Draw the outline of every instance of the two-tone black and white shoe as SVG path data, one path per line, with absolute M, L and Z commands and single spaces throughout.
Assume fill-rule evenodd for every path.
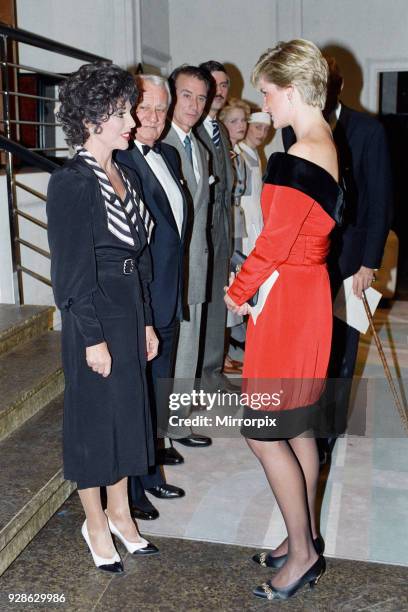
M 112 557 L 108 558 L 104 558 L 98 555 L 93 549 L 91 543 L 87 525 L 87 520 L 85 520 L 82 526 L 81 531 L 83 537 L 86 542 L 91 553 L 96 567 L 101 570 L 106 572 L 115 573 L 120 573 L 124 571 L 123 564 L 117 550 Z

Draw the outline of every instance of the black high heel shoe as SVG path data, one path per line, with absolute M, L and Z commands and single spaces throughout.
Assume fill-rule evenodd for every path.
M 271 581 L 264 583 L 253 590 L 253 594 L 258 597 L 270 600 L 286 600 L 293 596 L 302 587 L 308 583 L 311 589 L 317 584 L 326 569 L 325 557 L 321 556 L 318 559 L 298 580 L 284 588 L 279 589 L 273 586 Z
M 263 567 L 268 567 L 278 569 L 283 566 L 287 559 L 287 554 L 278 556 L 274 556 L 270 553 L 263 551 L 263 552 L 255 554 L 252 558 L 253 561 Z M 320 535 L 313 540 L 314 547 L 318 555 L 322 555 L 324 551 L 324 541 Z

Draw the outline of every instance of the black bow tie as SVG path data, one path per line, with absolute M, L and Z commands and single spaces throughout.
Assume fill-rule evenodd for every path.
M 152 151 L 159 154 L 161 153 L 161 146 L 160 142 L 156 142 L 151 148 L 149 145 L 143 144 L 142 147 L 143 155 L 146 156 L 149 152 L 150 150 L 154 150 Z

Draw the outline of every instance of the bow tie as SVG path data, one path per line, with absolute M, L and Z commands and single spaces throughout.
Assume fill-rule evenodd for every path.
M 142 147 L 143 155 L 146 156 L 149 152 L 150 150 L 154 150 L 152 151 L 159 154 L 161 153 L 161 144 L 158 142 L 151 147 L 149 145 L 143 144 Z

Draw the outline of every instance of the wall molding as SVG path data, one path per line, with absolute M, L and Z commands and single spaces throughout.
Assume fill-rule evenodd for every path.
M 365 62 L 366 90 L 363 101 L 365 106 L 370 112 L 377 113 L 379 112 L 379 73 L 384 72 L 397 72 L 404 71 L 408 72 L 408 58 L 391 58 L 387 60 L 375 58 L 368 58 Z
M 147 45 L 142 45 L 142 62 L 158 68 L 163 76 L 168 76 L 171 71 L 171 56 L 155 49 Z

